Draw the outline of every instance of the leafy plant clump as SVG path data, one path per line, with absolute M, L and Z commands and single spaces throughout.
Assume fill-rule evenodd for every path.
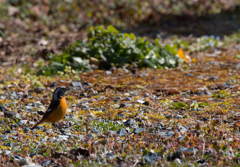
M 101 26 L 96 27 L 91 27 L 88 33 L 88 40 L 85 42 L 80 40 L 73 44 L 67 49 L 63 50 L 62 54 L 50 55 L 50 63 L 49 67 L 45 67 L 39 74 L 43 74 L 47 75 L 54 74 L 58 71 L 63 71 L 66 66 L 70 66 L 74 69 L 81 70 L 85 70 L 90 69 L 94 66 L 100 69 L 108 69 L 113 66 L 118 67 L 122 67 L 127 64 L 135 63 L 140 68 L 146 67 L 153 68 L 169 68 L 179 66 L 181 59 L 175 56 L 176 52 L 175 49 L 168 45 L 164 48 L 160 45 L 158 39 L 155 40 L 155 45 L 151 43 L 144 37 L 138 38 L 133 34 L 121 33 L 112 26 L 110 26 L 106 29 Z

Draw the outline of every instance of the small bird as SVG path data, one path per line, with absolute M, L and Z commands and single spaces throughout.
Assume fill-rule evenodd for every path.
M 38 125 L 45 122 L 48 122 L 53 124 L 54 127 L 55 125 L 55 123 L 64 118 L 66 114 L 67 110 L 67 106 L 65 97 L 64 97 L 67 90 L 69 90 L 69 88 L 67 88 L 64 86 L 59 86 L 61 87 L 57 87 L 53 93 L 52 99 L 50 104 L 47 110 L 40 121 L 34 125 L 31 129 L 32 130 Z

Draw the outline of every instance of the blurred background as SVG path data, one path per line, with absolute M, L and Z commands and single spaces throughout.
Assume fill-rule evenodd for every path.
M 236 33 L 240 28 L 240 0 L 144 0 L 80 0 L 82 1 L 74 0 L 0 0 L 0 63 L 3 65 L 12 65 L 21 62 L 31 62 L 40 57 L 47 61 L 48 58 L 47 53 L 58 53 L 72 43 L 79 39 L 85 39 L 89 27 L 93 25 L 103 25 L 105 26 L 112 25 L 122 32 L 131 32 L 138 36 L 146 36 L 151 39 L 157 38 L 163 41 L 172 38 L 184 39 L 197 38 L 204 35 L 211 36 L 215 38 L 224 38 L 224 36 Z

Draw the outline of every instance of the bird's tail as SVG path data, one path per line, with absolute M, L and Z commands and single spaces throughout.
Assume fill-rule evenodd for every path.
M 35 128 L 37 128 L 35 127 L 42 123 L 42 120 L 40 121 L 34 125 L 31 129 L 32 130 Z

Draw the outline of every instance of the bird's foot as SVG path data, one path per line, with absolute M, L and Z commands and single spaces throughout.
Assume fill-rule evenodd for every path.
M 59 129 L 58 125 L 54 123 L 53 122 L 52 126 L 57 129 Z

